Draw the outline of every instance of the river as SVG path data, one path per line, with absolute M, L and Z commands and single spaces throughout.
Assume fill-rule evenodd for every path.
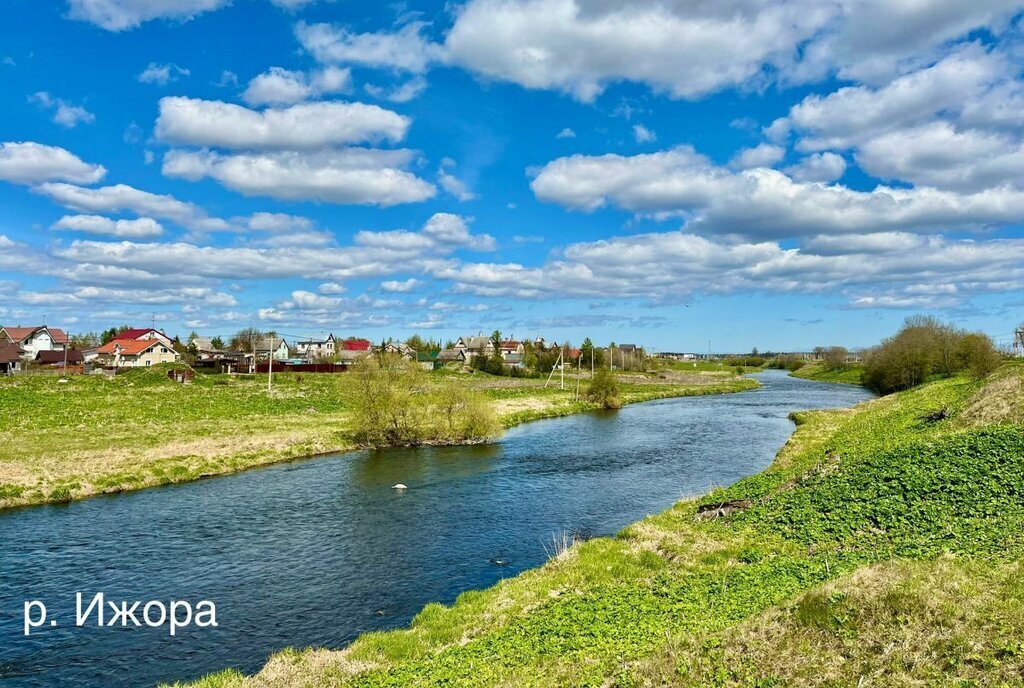
M 764 469 L 794 429 L 787 416 L 792 410 L 849 406 L 871 396 L 862 388 L 797 380 L 777 370 L 759 374 L 763 388 L 738 394 L 660 400 L 624 408 L 535 422 L 513 429 L 496 445 L 353 453 L 293 462 L 207 480 L 62 504 L 0 511 L 0 682 L 7 688 L 70 686 L 152 686 L 159 682 L 190 679 L 231 666 L 251 674 L 274 652 L 288 646 L 342 647 L 363 632 L 403 626 L 428 602 L 450 603 L 462 591 L 482 588 L 544 562 L 555 535 L 566 531 L 606 536 L 687 496 L 703 493 Z M 189 627 L 171 638 L 165 628 L 132 627 L 75 627 L 75 592 L 118 600 L 213 600 L 217 610 L 217 629 Z M 22 605 L 29 599 L 43 600 L 58 624 L 23 636 Z M 392 490 L 395 483 L 407 484 L 406 492 Z

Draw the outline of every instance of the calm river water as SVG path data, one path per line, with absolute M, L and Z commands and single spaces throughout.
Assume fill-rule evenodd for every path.
M 569 530 L 605 536 L 680 499 L 765 469 L 794 428 L 786 416 L 791 410 L 849 406 L 870 396 L 861 388 L 802 381 L 771 370 L 759 376 L 764 387 L 747 393 L 657 401 L 621 409 L 537 422 L 511 430 L 498 445 L 357 453 L 300 461 L 203 481 L 86 500 L 81 502 L 0 512 L 0 683 L 7 688 L 66 686 L 152 686 L 159 682 L 188 679 L 231 666 L 252 673 L 275 651 L 288 646 L 341 647 L 363 632 L 402 626 L 429 601 L 451 602 L 462 591 L 485 587 L 543 562 L 554 534 Z M 75 626 L 75 592 L 118 600 L 214 600 L 219 628 L 182 630 L 173 638 L 163 629 Z M 59 625 L 22 636 L 22 605 L 26 599 L 42 599 Z M 399 481 L 410 487 L 402 494 L 390 488 Z

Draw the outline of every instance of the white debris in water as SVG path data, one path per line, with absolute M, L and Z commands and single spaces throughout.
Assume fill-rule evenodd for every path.
M 392 489 L 399 490 L 406 490 L 407 488 L 408 487 L 404 484 L 400 483 L 393 485 Z

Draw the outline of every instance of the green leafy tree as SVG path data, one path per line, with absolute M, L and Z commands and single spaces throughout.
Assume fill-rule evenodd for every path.
M 583 368 L 593 367 L 598 368 L 602 366 L 604 362 L 604 355 L 602 350 L 594 346 L 591 339 L 587 336 L 580 347 L 582 363 Z
M 211 344 L 214 349 L 221 350 L 225 349 L 225 343 L 221 337 L 217 336 L 211 340 Z
M 124 324 L 119 327 L 112 327 L 102 333 L 103 344 L 109 343 L 118 337 L 122 333 L 132 328 L 128 325 Z

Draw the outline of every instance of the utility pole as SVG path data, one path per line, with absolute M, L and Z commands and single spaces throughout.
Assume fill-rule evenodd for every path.
M 547 388 L 549 384 L 554 373 L 554 367 L 550 372 L 548 377 L 543 388 Z M 562 362 L 563 354 L 563 350 L 560 349 L 560 355 L 555 365 L 560 366 Z M 562 389 L 564 389 L 564 370 L 562 373 Z
M 274 341 L 277 337 L 271 337 L 269 353 L 268 360 L 268 394 L 270 394 L 272 390 L 272 370 L 274 355 Z
M 577 360 L 577 382 L 575 396 L 575 400 L 579 402 L 580 392 L 580 380 L 582 373 L 581 374 L 582 355 Z
M 564 356 L 565 350 L 563 347 L 560 351 L 560 386 L 563 391 L 565 389 L 564 380 L 564 373 L 565 367 Z

